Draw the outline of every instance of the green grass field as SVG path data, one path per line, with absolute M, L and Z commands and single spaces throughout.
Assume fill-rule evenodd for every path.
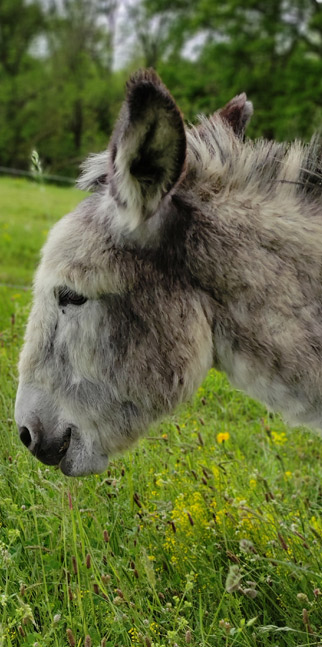
M 212 370 L 192 401 L 152 430 L 136 449 L 112 461 L 106 474 L 73 480 L 31 458 L 18 439 L 13 414 L 17 377 L 16 364 L 31 296 L 30 285 L 41 246 L 52 223 L 80 200 L 80 192 L 1 178 L 0 183 L 0 415 L 0 647 L 70 647 L 74 646 L 111 647 L 293 647 L 322 645 L 322 517 L 321 440 L 308 432 L 288 429 L 277 416 L 272 416 L 261 406 L 231 388 L 224 377 Z

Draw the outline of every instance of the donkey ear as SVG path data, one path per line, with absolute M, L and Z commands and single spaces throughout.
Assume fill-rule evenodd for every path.
M 224 120 L 228 122 L 237 136 L 243 139 L 246 127 L 253 113 L 253 107 L 252 102 L 248 101 L 245 93 L 236 96 L 221 109 L 219 110 L 219 114 Z
M 117 202 L 119 215 L 122 219 L 122 226 L 132 231 L 142 222 L 146 220 L 154 213 L 163 197 L 174 187 L 183 172 L 186 154 L 186 136 L 182 116 L 170 93 L 153 70 L 141 70 L 129 79 L 127 86 L 127 95 L 110 143 L 111 161 L 111 190 Z

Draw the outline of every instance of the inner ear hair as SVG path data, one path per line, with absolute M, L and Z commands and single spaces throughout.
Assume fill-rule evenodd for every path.
M 252 102 L 247 100 L 247 94 L 243 93 L 236 96 L 221 109 L 219 111 L 219 115 L 230 125 L 237 136 L 242 138 L 244 136 L 245 130 L 250 119 L 253 114 L 253 107 Z
M 181 129 L 183 125 L 183 121 L 181 113 L 170 93 L 153 68 L 139 70 L 131 76 L 126 85 L 127 93 L 126 98 L 129 110 L 129 115 L 131 122 L 139 121 L 143 118 L 146 111 L 152 106 L 154 110 L 162 109 L 169 113 L 174 121 L 174 125 Z
M 161 200 L 176 184 L 184 172 L 186 153 L 186 135 L 182 115 L 173 98 L 154 70 L 139 70 L 128 80 L 126 98 L 121 110 L 120 117 L 113 134 L 110 145 L 112 171 L 111 176 L 111 183 L 113 194 L 122 212 L 122 218 L 132 228 L 155 212 Z M 123 212 L 131 208 L 132 218 Z
M 169 91 L 153 69 L 137 71 L 127 83 L 127 93 L 126 102 L 128 107 L 129 121 L 132 127 L 138 127 L 138 136 L 140 131 L 140 123 L 143 127 L 136 152 L 130 168 L 131 173 L 143 184 L 151 185 L 155 182 L 159 184 L 165 181 L 164 192 L 169 191 L 179 178 L 183 169 L 186 153 L 186 139 L 183 118 L 181 113 Z

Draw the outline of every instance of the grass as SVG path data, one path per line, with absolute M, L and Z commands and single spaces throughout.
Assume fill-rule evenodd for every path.
M 264 408 L 230 387 L 223 376 L 212 370 L 192 401 L 153 429 L 137 448 L 113 461 L 104 475 L 71 480 L 35 461 L 19 442 L 13 420 L 13 407 L 16 385 L 16 365 L 31 294 L 16 288 L 1 288 L 0 377 L 0 430 L 2 441 L 0 452 L 0 647 L 67 647 L 73 645 L 91 647 L 218 647 L 296 647 L 322 644 L 322 533 L 321 440 L 308 432 L 288 429 L 277 416 L 270 416 Z M 1 179 L 0 232 L 9 231 L 10 240 L 0 235 L 0 281 L 28 287 L 45 233 L 52 222 L 80 199 L 76 191 Z
M 1 302 L 0 321 L 0 331 L 4 328 L 10 326 L 12 317 L 15 313 L 17 302 L 24 305 L 30 301 L 29 293 L 35 268 L 39 260 L 40 249 L 45 241 L 49 230 L 53 223 L 63 214 L 75 207 L 82 197 L 81 192 L 74 189 L 67 190 L 54 186 L 46 186 L 20 179 L 14 180 L 1 177 L 0 182 L 0 298 Z

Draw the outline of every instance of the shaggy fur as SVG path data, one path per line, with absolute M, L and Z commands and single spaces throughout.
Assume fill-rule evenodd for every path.
M 65 474 L 76 475 L 104 470 L 109 454 L 126 448 L 157 418 L 173 410 L 178 403 L 190 397 L 213 365 L 226 372 L 233 384 L 280 412 L 292 423 L 322 428 L 322 282 L 321 145 L 318 136 L 308 145 L 244 141 L 244 129 L 252 113 L 251 103 L 241 94 L 209 119 L 202 117 L 198 126 L 186 129 L 174 100 L 154 72 L 144 71 L 134 76 L 128 84 L 127 96 L 107 152 L 89 157 L 78 185 L 95 192 L 55 226 L 49 236 L 35 280 L 34 303 L 20 360 L 20 381 L 16 405 L 16 418 L 24 444 L 44 462 L 60 465 Z

